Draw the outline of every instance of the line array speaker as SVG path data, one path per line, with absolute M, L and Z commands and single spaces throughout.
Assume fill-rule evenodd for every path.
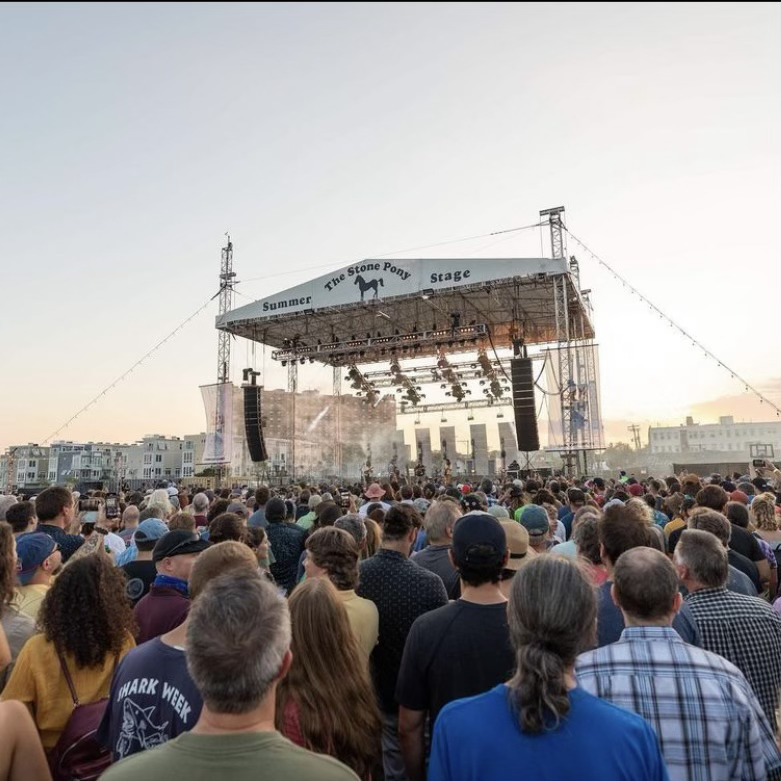
M 261 422 L 261 386 L 253 385 L 248 385 L 243 387 L 244 393 L 244 410 L 246 439 L 251 460 L 257 462 L 267 461 L 268 457 L 264 441 Z
M 540 447 L 537 420 L 532 361 L 530 358 L 512 358 L 511 363 L 511 373 L 513 406 L 515 419 L 518 450 L 525 452 L 537 451 Z

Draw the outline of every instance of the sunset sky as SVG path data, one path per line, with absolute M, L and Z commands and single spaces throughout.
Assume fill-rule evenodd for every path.
M 0 156 L 0 236 L 4 294 L 0 330 L 5 358 L 0 385 L 0 446 L 43 441 L 216 293 L 223 234 L 232 232 L 240 306 L 362 258 L 533 223 L 541 209 L 564 204 L 570 230 L 718 356 L 781 406 L 781 369 L 776 358 L 781 257 L 781 5 L 776 3 L 660 4 L 182 4 L 6 4 L 0 7 Z M 595 306 L 607 440 L 630 440 L 626 426 L 701 420 L 775 418 L 732 378 L 625 290 L 572 242 Z M 216 380 L 216 300 L 56 438 L 131 442 L 147 433 L 182 434 L 204 430 L 199 386 Z M 539 229 L 491 241 L 483 239 L 393 257 L 539 257 Z M 284 387 L 286 371 L 240 339 L 234 345 L 234 380 L 253 362 L 268 387 Z M 330 371 L 306 367 L 300 386 L 330 388 Z

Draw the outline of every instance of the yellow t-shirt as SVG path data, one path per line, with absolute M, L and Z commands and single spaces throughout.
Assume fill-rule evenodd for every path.
M 663 531 L 668 539 L 672 533 L 678 529 L 686 527 L 687 523 L 686 521 L 679 517 L 675 517 L 672 521 L 669 522 L 665 525 Z
M 367 662 L 378 640 L 379 617 L 376 605 L 370 600 L 357 596 L 354 590 L 337 591 L 340 599 L 346 610 L 350 625 L 361 649 L 365 654 Z
M 41 737 L 44 749 L 50 749 L 54 747 L 73 710 L 73 702 L 53 643 L 48 642 L 43 634 L 37 634 L 30 638 L 22 649 L 7 685 L 2 694 L 2 700 L 18 700 L 28 705 Z M 71 655 L 66 653 L 65 658 L 80 704 L 88 704 L 108 697 L 115 664 L 114 654 L 107 656 L 100 668 L 79 668 Z M 129 635 L 119 655 L 120 661 L 135 645 L 133 638 Z
M 25 586 L 17 587 L 14 602 L 15 607 L 21 612 L 36 620 L 44 598 L 51 585 L 37 584 L 32 584 Z

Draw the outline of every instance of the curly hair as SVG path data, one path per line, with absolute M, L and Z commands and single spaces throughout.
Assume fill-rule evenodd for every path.
M 103 664 L 109 654 L 119 655 L 129 636 L 135 633 L 136 627 L 131 603 L 125 592 L 125 578 L 123 572 L 114 566 L 110 558 L 101 554 L 93 554 L 69 563 L 56 579 L 44 599 L 38 617 L 38 627 L 59 652 L 72 654 L 79 668 L 97 667 Z
M 317 530 L 306 539 L 306 548 L 316 566 L 326 570 L 328 577 L 338 590 L 347 590 L 354 589 L 358 581 L 358 573 L 359 551 L 357 543 L 349 532 L 331 526 Z
M 754 499 L 749 509 L 750 517 L 756 528 L 763 531 L 778 531 L 778 523 L 775 511 L 775 498 L 773 494 L 761 494 Z
M 237 514 L 225 512 L 219 515 L 212 520 L 209 525 L 209 541 L 215 544 L 228 540 L 240 542 L 245 542 L 247 538 L 245 520 Z
M 12 528 L 6 521 L 0 521 L 0 617 L 4 610 L 13 601 L 16 574 L 15 559 L 15 541 Z

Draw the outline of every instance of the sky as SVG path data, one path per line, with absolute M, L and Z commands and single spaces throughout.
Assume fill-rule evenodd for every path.
M 540 209 L 565 205 L 568 229 L 695 337 L 781 407 L 781 371 L 775 358 L 781 239 L 781 3 L 571 4 L 8 4 L 0 6 L 0 249 L 4 293 L 0 329 L 5 358 L 0 376 L 0 446 L 55 439 L 131 442 L 148 433 L 185 435 L 205 429 L 199 386 L 216 381 L 216 299 L 71 425 L 62 425 L 215 294 L 225 231 L 233 236 L 238 307 L 364 257 L 537 222 Z M 738 420 L 775 418 L 745 393 L 741 384 L 677 334 L 570 241 L 594 303 L 607 439 L 629 441 L 628 424 L 679 424 L 687 414 L 704 423 L 732 413 Z M 539 230 L 512 234 L 500 243 L 475 241 L 429 250 L 425 257 L 538 257 Z M 237 339 L 233 356 L 234 380 L 254 360 L 267 387 L 284 387 L 286 374 L 262 350 Z M 300 386 L 329 388 L 330 374 L 306 367 Z

